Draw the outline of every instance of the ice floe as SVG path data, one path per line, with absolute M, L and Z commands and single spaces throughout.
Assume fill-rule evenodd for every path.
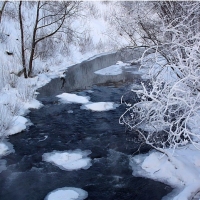
M 47 153 L 43 154 L 42 159 L 43 157 L 43 161 L 49 162 L 59 167 L 60 169 L 69 171 L 83 169 L 87 169 L 92 165 L 91 162 L 91 158 L 87 157 L 92 152 L 89 150 L 82 151 L 78 149 L 77 150 L 71 151 L 62 151 L 64 152 L 58 151 L 54 151 L 50 153 Z
M 61 99 L 58 100 L 62 103 L 82 103 L 80 104 L 88 103 L 90 98 L 91 97 L 85 96 L 81 96 L 74 94 L 67 93 L 63 93 L 59 95 L 56 96 Z
M 9 154 L 14 152 L 13 145 L 10 143 L 6 141 L 2 141 L 1 143 L 0 141 L 0 157 L 5 156 Z
M 81 109 L 83 109 L 95 111 L 107 111 L 111 110 L 116 109 L 116 107 L 120 106 L 119 105 L 114 103 L 115 102 L 98 102 L 94 103 L 90 102 L 92 103 L 85 104 L 81 106 Z
M 83 200 L 87 198 L 88 197 L 88 193 L 84 190 L 79 188 L 67 187 L 62 187 L 64 188 L 59 188 L 51 192 L 46 196 L 44 200 Z

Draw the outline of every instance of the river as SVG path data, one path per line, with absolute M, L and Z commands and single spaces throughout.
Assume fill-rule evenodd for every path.
M 125 110 L 124 104 L 113 110 L 102 112 L 96 112 L 80 109 L 80 104 L 61 104 L 56 96 L 64 92 L 69 92 L 84 96 L 85 95 L 90 96 L 91 102 L 108 101 L 120 104 L 121 95 L 128 94 L 132 83 L 137 84 L 141 83 L 141 78 L 139 74 L 132 74 L 129 69 L 123 71 L 121 75 L 105 76 L 99 75 L 94 73 L 95 71 L 114 64 L 118 61 L 126 61 L 140 57 L 141 52 L 137 51 L 120 51 L 122 52 L 113 53 L 92 58 L 79 64 L 75 65 L 67 70 L 64 85 L 62 80 L 58 78 L 53 80 L 48 84 L 39 90 L 38 100 L 42 102 L 44 106 L 38 110 L 32 110 L 27 116 L 33 124 L 26 130 L 18 134 L 9 137 L 9 141 L 14 145 L 15 152 L 3 158 L 7 161 L 7 169 L 0 174 L 0 200 L 43 200 L 48 193 L 55 189 L 63 187 L 78 187 L 88 192 L 88 200 L 151 200 L 160 200 L 164 196 L 171 192 L 172 188 L 162 183 L 147 179 L 133 176 L 132 171 L 129 165 L 129 156 L 136 152 L 139 146 L 138 142 L 133 142 L 134 133 L 127 133 L 122 125 L 119 125 L 118 120 L 120 116 Z M 88 170 L 66 171 L 62 170 L 50 163 L 42 161 L 42 154 L 55 150 L 59 151 L 74 150 L 76 149 L 85 150 L 91 150 L 92 165 Z M 144 145 L 139 152 L 146 153 L 150 148 Z M 136 97 L 127 95 L 126 98 L 133 102 L 138 100 Z M 131 70 L 137 70 L 137 64 Z

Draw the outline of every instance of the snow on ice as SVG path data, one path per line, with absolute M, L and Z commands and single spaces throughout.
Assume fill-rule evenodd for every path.
M 119 61 L 115 64 L 117 65 L 112 65 L 110 66 L 94 72 L 97 74 L 104 75 L 118 75 L 122 73 L 122 70 L 124 66 L 129 65 L 126 63 L 121 62 L 123 61 Z
M 146 154 L 141 154 L 130 158 L 130 164 L 133 170 L 133 175 L 138 176 L 147 177 L 167 184 L 172 186 L 175 190 L 170 194 L 165 197 L 165 199 L 182 200 L 188 200 L 197 193 L 200 189 L 200 179 L 199 181 L 200 173 L 200 151 L 196 149 L 193 145 L 189 144 L 184 148 L 173 151 L 173 149 L 169 149 L 165 150 L 169 157 L 163 154 L 154 150 Z
M 10 143 L 4 140 L 5 141 L 0 142 L 0 157 L 5 156 L 13 152 L 14 152 L 13 145 Z
M 111 110 L 116 109 L 116 107 L 120 106 L 119 105 L 114 103 L 115 102 L 97 102 L 95 103 L 90 103 L 82 105 L 81 108 L 82 109 L 90 110 L 95 111 L 107 111 Z
M 56 96 L 61 99 L 58 100 L 62 103 L 79 103 L 84 104 L 89 102 L 90 97 L 86 96 L 81 96 L 74 94 L 66 93 L 64 93 Z
M 62 152 L 58 151 L 54 151 L 50 153 L 47 153 L 43 154 L 43 161 L 49 162 L 59 167 L 60 169 L 69 171 L 83 169 L 87 169 L 92 165 L 91 162 L 91 158 L 86 157 L 92 152 L 89 150 L 82 151 L 80 150 L 75 150 L 73 151 L 66 151 Z
M 42 107 L 44 105 L 37 100 L 35 99 L 30 100 L 32 101 L 26 102 L 24 104 L 24 108 L 27 109 L 38 109 Z
M 87 198 L 88 197 L 88 193 L 84 190 L 79 188 L 67 187 L 62 187 L 64 188 L 59 188 L 51 192 L 46 196 L 44 200 L 83 200 Z

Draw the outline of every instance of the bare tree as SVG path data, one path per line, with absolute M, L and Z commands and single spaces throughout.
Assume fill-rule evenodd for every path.
M 33 63 L 34 59 L 38 57 L 37 50 L 39 44 L 61 32 L 66 33 L 68 28 L 65 23 L 68 20 L 77 14 L 79 7 L 81 2 L 75 1 L 52 1 L 46 2 L 48 1 L 28 2 L 24 2 L 20 1 L 19 6 L 19 13 L 21 36 L 21 45 L 22 63 L 24 71 L 24 77 L 30 77 L 32 73 L 33 67 Z M 28 3 L 35 9 L 35 13 L 34 20 L 33 24 L 28 27 L 24 25 L 26 20 L 23 16 L 22 9 L 23 3 L 25 8 Z M 26 36 L 26 41 L 24 40 Z M 27 57 L 28 55 L 28 59 L 26 59 Z
M 200 128 L 198 123 L 200 115 L 200 69 L 199 61 L 200 57 L 200 2 L 154 2 L 154 8 L 157 12 L 160 21 L 156 24 L 150 26 L 151 22 L 147 23 L 141 20 L 140 25 L 145 34 L 145 38 L 149 41 L 149 47 L 144 53 L 142 59 L 142 65 L 148 65 L 150 73 L 151 88 L 143 83 L 143 89 L 138 91 L 133 90 L 140 97 L 140 102 L 130 105 L 126 112 L 120 117 L 120 123 L 125 124 L 131 129 L 137 130 L 140 136 L 146 143 L 163 152 L 165 148 L 177 148 L 185 145 L 191 143 L 200 150 L 200 137 L 199 132 Z M 146 52 L 154 49 L 155 54 L 146 56 Z M 158 62 L 160 57 L 166 62 Z M 153 64 L 149 62 L 150 58 Z
M 6 4 L 8 1 L 4 1 L 2 7 L 0 11 L 0 22 L 1 24 L 2 15 L 5 8 Z

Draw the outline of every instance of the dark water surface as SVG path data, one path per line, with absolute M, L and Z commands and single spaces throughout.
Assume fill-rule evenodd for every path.
M 122 55 L 112 56 L 109 57 L 105 56 L 88 61 L 89 65 L 85 62 L 69 69 L 66 75 L 66 81 L 65 85 L 61 90 L 62 81 L 58 79 L 54 80 L 46 86 L 40 89 L 41 94 L 37 97 L 44 105 L 40 110 L 32 110 L 28 117 L 34 125 L 30 126 L 29 129 L 20 133 L 10 137 L 9 140 L 14 146 L 15 152 L 5 157 L 7 161 L 7 169 L 0 174 L 0 200 L 43 200 L 48 193 L 55 189 L 63 187 L 76 187 L 81 188 L 87 191 L 89 195 L 87 199 L 92 200 L 159 200 L 171 191 L 171 188 L 161 183 L 149 179 L 133 177 L 131 168 L 129 166 L 129 156 L 133 154 L 138 148 L 139 144 L 130 141 L 134 136 L 125 132 L 125 128 L 118 123 L 119 116 L 126 110 L 123 104 L 114 110 L 103 112 L 95 112 L 80 109 L 81 104 L 60 104 L 58 100 L 55 96 L 64 92 L 72 92 L 77 94 L 90 96 L 92 102 L 109 101 L 119 103 L 122 95 L 127 93 L 130 88 L 130 83 L 139 83 L 140 79 L 139 75 L 135 75 L 125 72 L 121 75 L 117 76 L 104 76 L 96 75 L 92 72 L 115 63 L 119 60 L 125 60 Z M 55 150 L 59 151 L 74 150 L 76 149 L 87 150 L 91 150 L 92 165 L 88 170 L 64 171 L 49 163 L 42 161 L 42 154 Z M 148 152 L 148 147 L 142 147 L 141 152 Z M 136 98 L 128 97 L 132 101 L 136 101 Z M 92 93 L 88 92 L 87 89 L 92 89 Z M 68 113 L 71 109 L 74 113 Z M 67 81 L 71 77 L 70 82 Z

